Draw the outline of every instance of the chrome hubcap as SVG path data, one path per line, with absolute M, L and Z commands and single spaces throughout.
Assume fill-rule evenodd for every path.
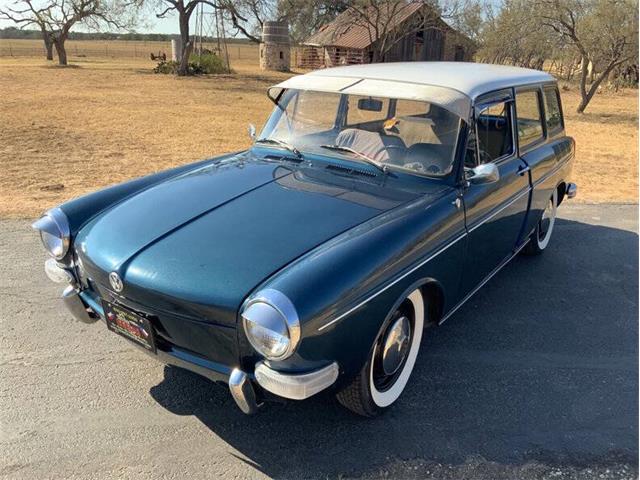
M 386 375 L 393 375 L 400 367 L 403 363 L 409 350 L 410 328 L 410 321 L 406 316 L 402 316 L 395 321 L 388 331 L 383 344 L 382 355 L 382 366 L 383 370 Z

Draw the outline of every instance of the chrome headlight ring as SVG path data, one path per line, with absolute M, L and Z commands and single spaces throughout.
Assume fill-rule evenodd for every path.
M 70 246 L 70 229 L 67 217 L 61 209 L 57 207 L 46 212 L 42 217 L 32 224 L 32 228 L 39 231 L 44 246 L 48 253 L 55 259 L 60 260 L 66 256 Z
M 276 289 L 265 289 L 258 292 L 249 299 L 242 309 L 241 314 L 244 330 L 248 340 L 254 349 L 265 358 L 271 360 L 284 360 L 293 354 L 300 341 L 301 331 L 299 319 L 295 307 L 286 295 Z

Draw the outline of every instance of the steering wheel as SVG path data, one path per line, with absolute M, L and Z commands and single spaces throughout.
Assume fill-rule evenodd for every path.
M 405 155 L 406 151 L 406 147 L 398 145 L 386 145 L 385 148 L 389 157 L 388 162 L 397 165 L 402 165 L 402 160 Z

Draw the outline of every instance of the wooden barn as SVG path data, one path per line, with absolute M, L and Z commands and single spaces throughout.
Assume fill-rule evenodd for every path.
M 410 61 L 471 61 L 475 50 L 475 43 L 464 35 L 451 27 L 436 14 L 433 8 L 422 2 L 405 3 L 395 0 L 383 5 L 384 9 L 371 7 L 363 11 L 350 8 L 343 12 L 332 22 L 323 26 L 314 34 L 303 42 L 301 53 L 298 57 L 298 67 L 313 69 L 352 64 L 379 62 Z

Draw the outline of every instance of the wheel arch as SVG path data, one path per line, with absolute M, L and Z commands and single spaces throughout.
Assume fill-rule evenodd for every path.
M 559 206 L 562 202 L 565 197 L 567 186 L 566 182 L 563 180 L 558 184 L 556 188 L 558 193 L 558 199 L 557 206 Z

